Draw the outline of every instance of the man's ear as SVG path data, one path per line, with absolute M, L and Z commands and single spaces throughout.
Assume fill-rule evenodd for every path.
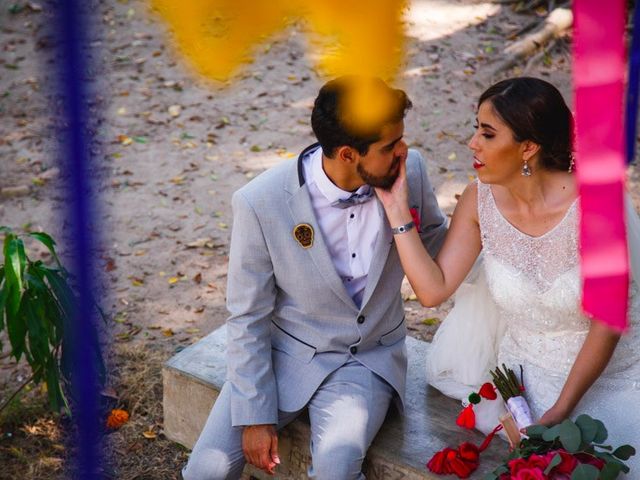
M 356 162 L 358 157 L 357 151 L 353 148 L 349 146 L 342 146 L 337 148 L 335 157 L 342 163 L 348 164 L 352 164 Z
M 522 145 L 522 156 L 523 160 L 528 161 L 532 159 L 540 150 L 540 145 L 536 143 L 529 140 L 525 140 Z

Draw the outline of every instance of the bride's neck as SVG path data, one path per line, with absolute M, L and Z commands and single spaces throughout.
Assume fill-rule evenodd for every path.
M 569 185 L 563 173 L 539 170 L 529 177 L 523 176 L 514 180 L 511 184 L 505 186 L 517 207 L 528 209 L 535 209 L 553 204 L 562 203 L 562 201 L 559 197 L 559 189 L 566 190 Z

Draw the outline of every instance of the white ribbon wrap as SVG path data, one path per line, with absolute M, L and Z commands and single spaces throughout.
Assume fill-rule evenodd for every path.
M 533 420 L 529 406 L 525 398 L 521 396 L 509 398 L 507 402 L 507 407 L 509 411 L 512 415 L 519 429 L 525 428 L 533 424 Z

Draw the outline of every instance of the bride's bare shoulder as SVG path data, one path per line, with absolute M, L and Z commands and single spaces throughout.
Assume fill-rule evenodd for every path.
M 477 210 L 478 202 L 478 181 L 471 181 L 465 188 L 465 189 L 458 199 L 458 203 L 453 214 L 477 222 L 478 218 Z

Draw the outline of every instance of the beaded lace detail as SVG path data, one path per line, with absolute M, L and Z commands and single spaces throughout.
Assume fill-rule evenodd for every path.
M 484 260 L 489 289 L 498 309 L 506 322 L 506 331 L 499 347 L 498 362 L 506 364 L 512 368 L 523 365 L 528 400 L 535 415 L 539 417 L 555 402 L 589 330 L 590 320 L 581 313 L 580 302 L 581 291 L 577 232 L 579 219 L 578 202 L 574 202 L 559 223 L 544 235 L 533 237 L 518 230 L 499 211 L 489 185 L 478 182 L 478 212 Z M 629 392 L 630 397 L 637 400 L 640 396 L 640 349 L 632 347 L 640 345 L 638 326 L 640 315 L 640 297 L 637 285 L 632 282 L 630 309 L 631 331 L 620 342 L 606 370 L 582 401 L 589 405 L 589 399 L 603 393 L 602 402 L 612 389 Z

